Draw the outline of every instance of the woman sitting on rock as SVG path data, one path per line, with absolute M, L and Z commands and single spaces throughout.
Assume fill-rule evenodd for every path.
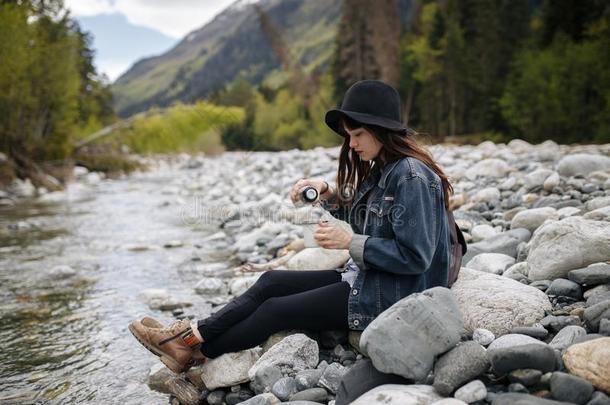
M 272 334 L 281 330 L 298 329 L 322 331 L 343 329 L 362 330 L 383 311 L 409 294 L 437 286 L 447 286 L 450 257 L 450 240 L 446 212 L 452 187 L 441 169 L 413 138 L 414 133 L 400 122 L 400 100 L 396 89 L 380 81 L 366 80 L 356 83 L 347 91 L 340 109 L 328 111 L 325 118 L 327 126 L 345 138 L 340 155 L 336 188 L 319 179 L 302 179 L 295 184 L 290 193 L 291 201 L 296 202 L 303 187 L 312 186 L 318 190 L 323 205 L 333 216 L 349 223 L 353 232 L 331 223 L 320 223 L 314 235 L 319 246 L 329 249 L 349 249 L 350 259 L 341 271 L 275 271 L 264 273 L 251 288 L 211 316 L 199 321 L 181 320 L 166 328 L 150 318 L 132 322 L 129 328 L 136 338 L 174 372 L 182 372 L 198 361 L 254 347 L 262 343 Z

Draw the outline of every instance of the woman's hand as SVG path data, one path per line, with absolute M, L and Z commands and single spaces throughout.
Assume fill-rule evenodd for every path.
M 290 192 L 290 198 L 294 205 L 301 199 L 299 194 L 302 189 L 308 186 L 312 186 L 318 191 L 318 195 L 321 195 L 321 191 L 325 190 L 326 186 L 325 182 L 323 180 L 315 179 L 301 179 L 295 183 Z
M 327 222 L 320 222 L 319 225 L 314 234 L 314 238 L 319 246 L 328 249 L 349 249 L 352 239 L 353 233 L 345 229 Z

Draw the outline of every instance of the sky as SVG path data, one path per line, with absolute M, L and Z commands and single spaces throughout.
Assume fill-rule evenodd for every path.
M 66 0 L 65 5 L 83 28 L 94 36 L 93 47 L 96 51 L 95 63 L 100 73 L 105 73 L 112 82 L 134 63 L 141 58 L 160 54 L 168 50 L 187 34 L 193 30 L 203 26 L 235 0 Z

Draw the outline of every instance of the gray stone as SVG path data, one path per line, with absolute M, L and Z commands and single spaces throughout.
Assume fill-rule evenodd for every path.
M 606 300 L 585 309 L 583 317 L 588 328 L 595 332 L 599 329 L 599 326 L 601 319 L 610 319 L 610 300 Z
M 572 405 L 570 403 L 541 398 L 532 395 L 519 393 L 506 393 L 504 394 L 496 395 L 492 401 L 492 405 Z
M 568 273 L 569 279 L 579 284 L 588 286 L 593 285 L 610 283 L 610 264 L 601 264 L 597 263 L 584 268 L 572 270 Z
M 228 393 L 225 397 L 225 401 L 227 405 L 235 405 L 239 403 L 241 403 L 253 397 L 253 393 L 251 391 L 242 389 L 237 392 L 232 392 Z
M 597 286 L 586 291 L 583 295 L 586 300 L 586 307 L 591 306 L 603 301 L 610 299 L 610 284 L 602 284 Z
M 386 384 L 377 387 L 358 397 L 351 405 L 428 405 L 443 398 L 434 390 L 432 386 L 426 385 L 408 385 Z
M 573 344 L 575 340 L 578 336 L 582 336 L 586 335 L 586 330 L 580 326 L 574 325 L 568 325 L 559 331 L 551 341 L 548 346 L 558 350 L 563 350 Z
M 583 405 L 590 399 L 594 389 L 592 384 L 582 378 L 561 372 L 554 372 L 551 377 L 550 382 L 551 391 L 553 398 L 562 401 Z
M 298 333 L 293 335 L 288 336 L 265 352 L 249 370 L 248 375 L 252 381 L 258 369 L 271 365 L 275 365 L 279 367 L 283 374 L 295 373 L 307 369 L 315 368 L 319 360 L 319 351 L 317 342 L 307 337 L 306 335 Z
M 470 244 L 468 245 L 468 249 L 462 260 L 463 264 L 469 261 L 475 256 L 481 253 L 502 253 L 512 257 L 517 257 L 517 247 L 520 242 L 526 242 L 531 238 L 531 233 L 526 229 L 522 228 L 518 228 L 496 235 L 479 242 Z
M 217 390 L 209 393 L 206 399 L 209 405 L 223 405 L 226 394 L 223 390 Z
M 568 280 L 561 278 L 553 280 L 546 292 L 547 295 L 552 296 L 563 296 L 573 298 L 577 300 L 582 299 L 582 288 L 578 283 Z
M 340 384 L 341 380 L 347 371 L 347 368 L 338 363 L 332 363 L 324 370 L 318 382 L 318 385 L 323 388 L 325 388 L 332 393 L 336 394 Z
M 534 386 L 540 382 L 543 373 L 539 370 L 531 369 L 516 369 L 518 370 L 511 371 L 508 376 L 510 382 L 515 383 L 519 383 L 526 387 Z
M 497 336 L 507 333 L 515 327 L 532 325 L 540 320 L 547 310 L 551 310 L 551 305 L 547 295 L 537 289 L 507 278 L 462 267 L 458 279 L 452 288 L 462 313 L 466 329 L 470 332 L 477 328 L 483 328 L 489 330 Z
M 279 367 L 273 366 L 265 366 L 267 367 L 262 367 L 257 370 L 252 381 L 251 385 L 255 393 L 262 393 L 268 390 L 272 387 L 275 382 L 282 378 L 282 373 Z
M 549 315 L 540 320 L 540 324 L 545 328 L 554 333 L 558 332 L 565 327 L 571 325 L 579 325 L 581 322 L 579 316 L 563 316 L 565 315 L 557 316 L 553 315 Z
M 438 401 L 432 403 L 432 405 L 467 405 L 467 403 L 461 400 L 454 398 L 445 398 Z
M 275 395 L 279 399 L 282 401 L 286 401 L 294 394 L 298 391 L 295 379 L 291 377 L 285 377 L 281 378 L 274 383 L 271 389 L 271 393 Z
M 610 319 L 607 319 L 605 318 L 600 320 L 599 331 L 598 329 L 599 334 L 606 336 L 610 336 Z
M 528 243 L 529 249 L 529 254 L 527 259 L 530 269 L 528 277 L 533 280 L 565 278 L 570 271 L 589 264 L 610 260 L 610 228 L 605 222 L 588 220 L 577 217 L 569 217 L 558 221 L 546 223 L 539 228 Z
M 264 393 L 255 396 L 239 404 L 243 405 L 279 405 L 280 401 L 274 394 L 268 393 Z
M 515 263 L 515 258 L 501 253 L 481 253 L 471 259 L 465 266 L 472 269 L 494 274 L 502 274 L 504 271 Z
M 550 280 L 537 280 L 539 281 L 534 281 L 529 285 L 536 288 L 542 291 L 546 291 L 549 288 L 552 281 Z
M 147 384 L 151 390 L 157 391 L 163 393 L 169 394 L 170 392 L 167 385 L 167 381 L 175 377 L 175 374 L 162 364 L 158 363 L 153 366 L 149 371 L 148 380 Z
M 454 397 L 467 403 L 471 403 L 475 402 L 480 401 L 486 398 L 487 394 L 487 389 L 482 381 L 478 380 L 474 380 L 463 386 L 458 389 L 455 393 Z
M 551 207 L 541 207 L 539 208 L 534 208 L 521 211 L 515 215 L 511 222 L 511 229 L 523 228 L 527 229 L 532 233 L 546 221 L 549 220 L 559 220 L 559 215 L 556 209 Z
M 492 367 L 496 374 L 502 375 L 514 370 L 526 368 L 536 369 L 545 372 L 555 370 L 556 364 L 555 352 L 548 345 L 539 343 L 535 344 L 528 344 L 492 350 L 489 350 L 489 355 Z
M 404 298 L 382 313 L 365 329 L 360 340 L 361 349 L 372 361 L 375 368 L 382 372 L 396 374 L 417 381 L 424 379 L 431 370 L 436 356 L 446 351 L 458 343 L 463 332 L 463 324 L 459 309 L 450 290 L 441 287 L 437 287 L 423 292 L 412 294 Z
M 259 357 L 260 349 L 251 349 L 232 353 L 227 353 L 213 359 L 208 359 L 202 366 L 201 378 L 207 389 L 212 390 L 221 387 L 227 387 L 243 383 L 249 381 L 248 371 L 255 363 Z
M 525 393 L 529 393 L 528 389 L 522 384 L 520 383 L 510 383 L 508 387 L 508 391 L 510 392 Z
M 473 331 L 472 339 L 476 342 L 483 346 L 487 346 L 493 342 L 495 338 L 495 335 L 490 331 L 486 329 L 480 328 L 478 328 Z
M 323 370 L 319 369 L 314 369 L 310 370 L 304 370 L 296 374 L 295 378 L 297 385 L 298 390 L 302 391 L 316 386 L 321 376 L 322 376 Z
M 311 389 L 304 390 L 295 394 L 290 397 L 290 401 L 298 401 L 296 400 L 309 401 L 319 403 L 326 403 L 328 396 L 327 391 L 323 388 L 309 388 Z
M 566 177 L 581 175 L 586 175 L 595 171 L 602 171 L 610 169 L 610 157 L 597 154 L 578 153 L 565 156 L 558 161 L 557 166 L 557 170 L 560 175 Z
M 463 384 L 475 378 L 485 372 L 489 367 L 489 362 L 485 348 L 476 342 L 468 341 L 460 344 L 443 355 L 437 360 L 434 370 L 434 387 L 436 391 L 442 395 L 447 396 Z
M 519 346 L 524 345 L 534 344 L 545 345 L 545 343 L 526 335 L 516 334 L 509 334 L 498 337 L 488 348 L 488 355 L 490 355 L 493 350 L 499 349 L 510 348 Z
M 589 405 L 610 405 L 610 399 L 607 395 L 600 391 L 597 391 L 593 393 L 593 394 L 590 401 L 586 404 Z
M 543 339 L 547 337 L 549 332 L 545 328 L 541 326 L 522 327 L 518 327 L 514 328 L 509 332 L 512 334 L 520 334 L 529 336 L 538 339 Z

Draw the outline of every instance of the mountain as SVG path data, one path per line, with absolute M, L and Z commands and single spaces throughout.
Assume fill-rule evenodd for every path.
M 139 55 L 154 55 L 167 50 L 178 41 L 152 29 L 131 24 L 124 15 L 117 13 L 112 14 L 102 14 L 94 16 L 78 16 L 77 20 L 83 29 L 93 34 L 94 47 L 96 51 L 95 61 L 99 71 L 107 74 L 112 81 L 127 69 L 133 59 L 135 49 Z
M 140 60 L 114 82 L 113 89 L 116 110 L 120 116 L 128 116 L 155 106 L 166 106 L 175 101 L 191 102 L 221 88 L 241 74 L 252 83 L 259 83 L 272 72 L 279 72 L 281 66 L 261 28 L 260 19 L 254 4 L 259 6 L 282 34 L 282 39 L 290 51 L 291 57 L 307 71 L 328 66 L 334 47 L 334 38 L 340 16 L 341 1 L 332 0 L 238 0 L 201 28 L 190 33 L 174 47 L 164 54 Z

